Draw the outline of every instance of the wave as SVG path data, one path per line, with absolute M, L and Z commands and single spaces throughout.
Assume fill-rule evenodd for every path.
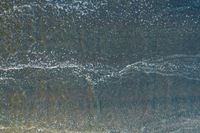
M 87 15 L 91 12 L 94 12 L 106 5 L 107 5 L 108 2 L 107 1 L 95 2 L 89 1 L 85 1 L 75 0 L 71 2 L 67 2 L 59 1 L 61 2 L 49 0 L 46 0 L 41 3 L 39 2 L 33 2 L 25 4 L 17 5 L 13 5 L 10 9 L 6 10 L 3 11 L 0 15 L 1 16 L 2 16 L 15 13 L 15 12 L 19 12 L 19 13 L 27 10 L 31 10 L 36 7 L 40 9 L 45 12 L 48 12 L 49 7 L 58 11 L 62 11 L 68 14 L 70 14 L 76 12 L 76 14 L 82 16 Z
M 0 81 L 11 80 L 16 80 L 14 78 L 10 77 L 0 77 Z
M 6 76 L 1 78 L 0 80 L 17 79 L 14 76 L 9 78 L 6 77 L 10 74 L 8 73 L 15 73 L 23 71 L 28 69 L 33 70 L 39 70 L 55 72 L 60 71 L 67 70 L 69 70 L 64 72 L 66 73 L 67 71 L 68 75 L 72 75 L 71 74 L 77 77 L 81 77 L 85 79 L 86 81 L 91 83 L 94 85 L 98 84 L 98 82 L 106 81 L 105 80 L 106 78 L 111 77 L 112 73 L 117 73 L 118 70 L 116 68 L 106 65 L 101 64 L 99 63 L 95 64 L 89 63 L 84 65 L 76 62 L 74 61 L 56 62 L 56 61 L 45 62 L 41 61 L 37 62 L 38 61 L 30 61 L 30 63 L 26 64 L 21 64 L 13 63 L 7 66 L 0 66 L 0 70 L 1 76 Z M 58 73 L 61 74 L 65 74 L 63 73 Z
M 136 72 L 140 72 L 148 74 L 158 74 L 164 76 L 176 76 L 181 77 L 192 80 L 200 80 L 200 55 L 170 55 L 172 56 L 167 56 L 158 58 L 154 58 L 140 61 L 128 65 L 121 69 L 120 68 L 102 64 L 95 64 L 89 63 L 85 65 L 70 61 L 53 63 L 51 62 L 37 62 L 25 64 L 21 64 L 8 66 L 0 66 L 0 72 L 4 72 L 7 74 L 10 72 L 20 71 L 26 69 L 39 69 L 47 71 L 48 70 L 54 71 L 55 70 L 63 70 L 68 69 L 74 75 L 79 77 L 83 77 L 88 81 L 89 81 L 95 85 L 99 83 L 100 82 L 106 82 L 111 79 L 114 78 L 120 78 L 132 73 Z M 1 77 L 1 80 L 7 80 L 7 78 Z M 15 79 L 15 77 L 11 77 L 9 78 Z
M 165 76 L 178 76 L 183 77 L 187 79 L 196 80 L 200 80 L 200 56 L 198 55 L 170 55 L 172 56 L 167 56 L 155 59 L 150 59 L 141 61 L 128 65 L 120 71 L 119 72 L 119 73 L 122 77 L 123 75 L 131 73 L 133 71 L 138 71 L 143 72 L 149 74 L 153 74 L 153 73 Z

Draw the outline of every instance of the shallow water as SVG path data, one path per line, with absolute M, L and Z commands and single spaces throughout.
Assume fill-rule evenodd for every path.
M 128 133 L 160 133 L 167 132 L 171 133 L 198 132 L 199 128 L 200 80 L 200 51 L 199 41 L 200 37 L 199 12 L 199 1 L 195 0 L 191 2 L 187 1 L 180 2 L 179 0 L 159 1 L 152 0 L 146 1 L 129 0 L 109 1 L 105 0 L 95 1 L 86 0 L 82 1 L 76 0 L 72 1 L 54 0 L 46 0 L 42 1 L 38 0 L 31 1 L 1 0 L 0 5 L 0 98 L 0 131 L 5 133 L 20 132 L 46 133 L 83 132 Z

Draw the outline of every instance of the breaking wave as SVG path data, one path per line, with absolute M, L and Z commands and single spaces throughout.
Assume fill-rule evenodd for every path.
M 17 5 L 17 4 L 13 6 L 13 7 L 8 10 L 4 10 L 0 15 L 1 16 L 3 16 L 15 13 L 16 12 L 20 13 L 21 12 L 28 11 L 26 10 L 31 10 L 36 7 L 41 9 L 43 11 L 48 12 L 48 8 L 51 7 L 49 8 L 55 9 L 59 12 L 60 11 L 64 12 L 68 14 L 70 14 L 74 12 L 76 12 L 77 15 L 83 16 L 96 11 L 103 6 L 107 5 L 107 1 L 95 2 L 94 4 L 94 2 L 75 0 L 71 2 L 65 2 L 59 1 L 61 2 L 57 2 L 50 0 L 46 0 L 41 4 L 40 2 L 36 2 L 26 3 L 22 5 Z
M 86 79 L 90 79 L 93 84 L 97 84 L 100 82 L 105 82 L 110 79 L 113 78 L 120 78 L 129 74 L 131 74 L 136 71 L 148 74 L 158 74 L 164 76 L 176 76 L 181 77 L 192 80 L 200 80 L 200 55 L 170 55 L 172 56 L 167 56 L 159 58 L 155 58 L 139 61 L 132 64 L 130 64 L 121 69 L 120 68 L 102 64 L 94 64 L 90 63 L 86 64 L 85 65 L 74 62 L 69 61 L 57 63 L 36 62 L 34 63 L 22 64 L 7 66 L 0 66 L 0 72 L 3 73 L 7 74 L 10 72 L 14 73 L 13 72 L 22 70 L 27 69 L 35 69 L 48 70 L 52 71 L 57 70 L 69 69 L 72 74 L 79 77 L 83 77 Z M 15 77 L 9 77 L 9 78 L 5 75 L 1 74 L 1 76 L 0 80 L 4 80 L 15 79 Z
M 196 80 L 200 80 L 200 56 L 198 55 L 171 55 L 173 56 L 168 56 L 156 59 L 150 59 L 141 61 L 128 65 L 119 72 L 121 74 L 119 75 L 124 75 L 130 73 L 134 70 L 134 71 L 138 71 L 143 72 L 149 74 L 153 73 L 165 76 L 178 76 L 183 77 L 187 79 Z

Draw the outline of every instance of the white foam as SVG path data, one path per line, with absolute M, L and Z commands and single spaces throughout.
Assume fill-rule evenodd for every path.
M 196 80 L 200 80 L 200 56 L 198 55 L 170 55 L 172 56 L 167 56 L 156 59 L 151 59 L 137 62 L 126 66 L 126 67 L 119 71 L 119 75 L 123 76 L 124 75 L 132 72 L 133 71 L 138 71 L 143 72 L 148 74 L 153 73 L 165 76 L 178 76 L 183 77 L 187 79 Z
M 16 80 L 14 78 L 10 77 L 0 77 L 0 81 L 9 80 Z
M 93 3 L 95 2 L 89 1 L 85 1 L 75 0 L 71 2 L 60 2 L 54 3 L 54 1 L 52 0 L 46 0 L 46 2 L 42 4 L 39 4 L 35 2 L 32 2 L 28 4 L 20 5 L 15 5 L 11 8 L 13 9 L 9 9 L 0 14 L 0 16 L 11 14 L 17 11 L 22 13 L 25 10 L 23 9 L 27 9 L 32 10 L 33 7 L 39 7 L 42 11 L 46 12 L 47 11 L 46 8 L 50 6 L 50 7 L 55 9 L 59 11 L 60 10 L 64 11 L 65 13 L 69 14 L 75 11 L 77 14 L 78 15 L 83 16 L 89 14 L 90 12 L 94 12 L 96 11 L 103 6 L 106 6 L 108 2 L 106 1 L 97 2 L 98 4 Z
M 190 55 L 170 55 L 172 56 L 159 57 L 161 58 L 154 59 L 150 59 L 136 62 L 132 64 L 127 65 L 127 66 L 120 70 L 117 69 L 112 67 L 101 64 L 96 65 L 92 64 L 83 65 L 75 62 L 71 62 L 69 61 L 53 63 L 52 62 L 30 61 L 30 63 L 26 64 L 18 64 L 14 63 L 13 62 L 11 66 L 0 66 L 0 71 L 3 71 L 9 73 L 10 71 L 14 71 L 26 69 L 40 69 L 44 70 L 63 69 L 70 69 L 73 74 L 77 76 L 87 78 L 87 74 L 88 75 L 90 76 L 90 80 L 95 84 L 99 82 L 105 82 L 110 79 L 115 77 L 118 78 L 122 77 L 125 75 L 132 73 L 136 71 L 142 72 L 148 74 L 158 74 L 164 76 L 177 76 L 192 80 L 200 80 L 200 56 Z M 95 77 L 95 79 L 93 78 L 91 77 Z

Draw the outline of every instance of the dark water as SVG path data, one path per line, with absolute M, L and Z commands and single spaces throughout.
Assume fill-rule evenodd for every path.
M 200 0 L 168 0 L 164 1 L 156 0 L 73 0 L 68 1 L 62 0 L 0 0 L 0 90 L 0 130 L 5 133 L 18 132 L 44 133 L 83 132 L 130 133 L 183 133 L 187 132 L 194 133 L 198 132 L 200 128 L 200 88 L 200 44 Z

